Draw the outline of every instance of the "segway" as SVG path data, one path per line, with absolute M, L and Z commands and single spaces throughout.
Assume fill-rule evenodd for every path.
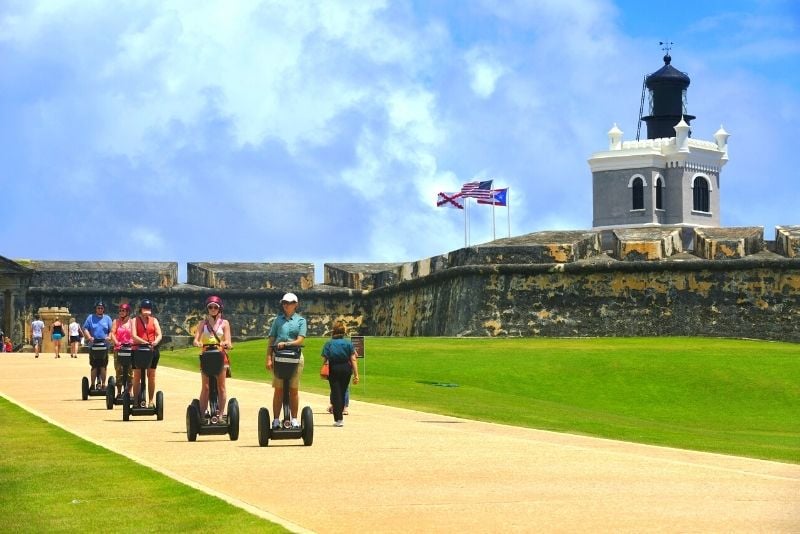
M 122 387 L 124 393 L 130 390 L 130 382 L 129 374 L 132 367 L 132 349 L 130 344 L 123 344 L 117 352 L 116 357 L 122 368 L 122 374 L 123 382 Z M 106 395 L 106 406 L 108 410 L 112 410 L 115 405 L 122 405 L 124 402 L 124 397 L 117 398 L 115 394 L 115 378 L 109 377 L 107 382 Z
M 89 357 L 90 365 L 92 369 L 97 368 L 96 383 L 90 384 L 90 379 L 85 376 L 82 379 L 82 400 L 86 400 L 91 396 L 106 396 L 106 389 L 101 387 L 100 376 L 100 369 L 107 367 L 108 361 L 108 347 L 105 340 L 95 340 L 90 348 Z M 113 378 L 111 382 L 113 386 Z
M 237 441 L 239 434 L 239 408 L 238 401 L 234 398 L 228 399 L 227 410 L 227 415 L 223 416 L 215 415 L 220 411 L 217 378 L 223 368 L 223 354 L 215 344 L 205 347 L 200 357 L 201 371 L 209 380 L 209 396 L 208 403 L 209 411 L 201 415 L 200 410 L 200 403 L 199 399 L 193 399 L 186 412 L 186 429 L 188 441 L 192 442 L 196 441 L 197 435 L 221 435 L 228 434 L 231 441 Z
M 283 380 L 283 419 L 279 428 L 272 428 L 269 410 L 265 407 L 261 407 L 258 414 L 258 437 L 260 447 L 268 446 L 269 440 L 297 439 L 302 438 L 304 445 L 308 446 L 312 445 L 314 428 L 313 423 L 313 412 L 310 406 L 304 406 L 301 412 L 300 428 L 292 428 L 291 423 L 290 396 L 290 384 L 291 378 L 299 363 L 301 352 L 300 347 L 292 347 L 280 350 L 273 346 L 274 353 L 273 362 L 273 371 L 278 378 Z
M 164 399 L 161 391 L 156 391 L 155 402 L 155 406 L 151 408 L 147 406 L 147 381 L 146 376 L 152 362 L 153 354 L 153 348 L 149 345 L 140 345 L 133 353 L 133 365 L 135 369 L 141 370 L 140 391 L 136 399 L 132 399 L 126 389 L 123 394 L 123 421 L 129 421 L 130 416 L 149 416 L 156 415 L 158 421 L 163 420 Z

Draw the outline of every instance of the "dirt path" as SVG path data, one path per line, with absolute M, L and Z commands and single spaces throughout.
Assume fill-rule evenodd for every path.
M 344 428 L 333 428 L 325 397 L 301 392 L 301 405 L 311 405 L 315 413 L 315 442 L 308 448 L 299 440 L 272 442 L 264 449 L 257 445 L 257 411 L 271 400 L 270 386 L 232 379 L 228 389 L 241 405 L 241 436 L 235 443 L 222 436 L 200 436 L 195 444 L 186 442 L 184 409 L 200 388 L 197 374 L 166 368 L 159 369 L 158 389 L 165 391 L 165 421 L 138 417 L 124 424 L 119 406 L 108 412 L 101 397 L 80 401 L 80 378 L 89 373 L 87 358 L 55 360 L 52 355 L 2 354 L 0 358 L 0 395 L 74 433 L 296 531 L 336 532 L 498 532 L 544 530 L 551 531 L 800 531 L 800 466 L 795 465 L 656 447 L 482 423 L 353 401 Z M 228 468 L 223 476 L 200 466 L 211 456 L 224 457 Z

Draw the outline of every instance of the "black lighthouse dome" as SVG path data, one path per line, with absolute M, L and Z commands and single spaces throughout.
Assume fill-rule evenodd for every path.
M 688 75 L 678 70 L 671 65 L 671 56 L 667 53 L 663 58 L 664 66 L 647 77 L 645 84 L 649 93 L 649 115 L 642 118 L 647 124 L 647 139 L 654 139 L 675 136 L 674 126 L 683 118 L 688 125 L 695 117 L 687 113 L 686 106 L 686 92 L 691 80 Z

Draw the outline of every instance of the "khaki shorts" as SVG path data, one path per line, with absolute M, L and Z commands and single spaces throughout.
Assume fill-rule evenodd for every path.
M 304 366 L 304 356 L 301 354 L 296 370 L 292 377 L 290 381 L 290 389 L 299 389 L 300 376 L 302 373 Z M 276 377 L 273 372 L 272 387 L 278 389 L 282 389 L 284 384 L 284 380 Z

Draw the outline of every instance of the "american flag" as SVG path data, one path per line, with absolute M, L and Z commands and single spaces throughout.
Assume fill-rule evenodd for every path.
M 437 207 L 444 207 L 458 209 L 464 209 L 463 201 L 462 196 L 460 192 L 453 193 L 439 192 L 437 198 Z
M 488 180 L 486 181 L 476 181 L 465 183 L 461 189 L 461 196 L 491 201 L 493 199 L 492 186 L 493 180 Z

